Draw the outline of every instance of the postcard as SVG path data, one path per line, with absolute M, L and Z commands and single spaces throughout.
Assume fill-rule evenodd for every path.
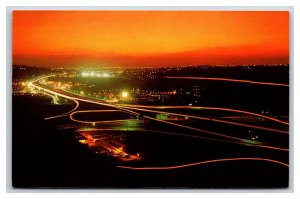
M 13 10 L 12 17 L 12 187 L 17 188 L 152 189 L 208 189 L 255 188 L 264 189 L 289 187 L 289 34 L 289 11 L 241 11 L 167 10 Z

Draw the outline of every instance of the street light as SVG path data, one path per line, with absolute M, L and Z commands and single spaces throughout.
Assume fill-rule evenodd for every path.
M 128 92 L 127 91 L 123 91 L 121 94 L 122 98 L 127 98 L 128 96 Z

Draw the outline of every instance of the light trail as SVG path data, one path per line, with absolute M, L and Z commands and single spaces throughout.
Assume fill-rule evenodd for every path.
M 156 133 L 165 134 L 180 136 L 195 138 L 200 139 L 204 139 L 216 141 L 232 143 L 237 144 L 241 144 L 240 142 L 236 142 L 227 140 L 218 139 L 214 138 L 204 137 L 200 136 L 192 135 L 177 133 L 169 132 L 165 131 L 161 131 L 149 130 L 143 129 L 145 130 L 140 130 L 140 131 Z M 106 129 L 100 128 L 102 129 L 96 128 L 92 128 L 94 129 L 86 129 L 80 130 L 80 129 L 75 132 L 82 132 L 99 131 L 121 131 L 130 132 L 130 130 L 120 129 Z
M 216 110 L 220 110 L 233 112 L 242 113 L 250 115 L 252 115 L 263 118 L 278 122 L 284 124 L 288 125 L 289 123 L 279 120 L 274 118 L 259 114 L 246 111 L 239 110 L 233 109 L 224 108 L 214 107 L 197 107 L 181 106 L 177 106 L 169 107 L 171 106 L 166 106 L 162 108 L 183 108 L 201 109 Z M 50 77 L 56 75 L 48 75 L 50 76 L 45 76 L 31 82 L 30 81 L 31 86 L 33 86 L 39 89 L 45 90 L 51 92 L 49 93 L 57 94 L 68 99 L 77 99 L 82 101 L 95 103 L 101 105 L 108 106 L 121 109 L 123 108 L 117 107 L 117 106 L 104 103 L 97 102 L 93 100 L 87 100 L 80 98 L 77 97 L 77 98 L 70 97 L 66 95 L 56 92 L 51 91 L 52 90 L 46 89 L 32 84 L 35 82 L 40 80 L 41 79 Z M 162 107 L 156 106 L 158 107 L 144 106 L 142 107 L 153 108 L 160 108 Z M 138 113 L 131 111 L 130 113 L 134 114 L 135 115 L 139 115 Z M 132 105 L 133 106 L 141 106 L 139 105 Z M 130 106 L 130 105 L 126 105 L 126 106 Z M 126 110 L 127 112 L 130 110 Z
M 99 113 L 103 112 L 101 113 L 112 112 L 125 112 L 121 110 L 85 110 L 83 111 L 78 111 L 72 112 L 69 116 L 72 121 L 85 124 L 89 124 L 102 123 L 111 123 L 116 122 L 129 121 L 133 119 L 125 119 L 115 120 L 111 120 L 101 121 L 103 120 L 97 121 L 86 121 L 75 119 L 74 116 L 75 114 L 84 113 Z M 125 113 L 127 113 L 126 111 Z
M 172 79 L 180 79 L 197 80 L 201 80 L 218 81 L 223 81 L 232 82 L 245 83 L 261 85 L 277 86 L 288 87 L 289 85 L 290 84 L 285 84 L 269 82 L 260 82 L 248 80 L 238 79 L 222 78 L 218 78 L 200 77 L 178 77 L 170 76 L 166 76 L 163 78 Z
M 214 132 L 192 127 L 179 124 L 166 121 L 153 118 L 148 116 L 143 116 L 146 118 L 150 120 L 158 121 L 159 122 L 164 123 L 175 126 L 187 129 L 192 130 L 203 133 L 220 137 L 228 138 L 230 139 L 239 141 L 241 144 L 246 145 L 254 146 L 262 148 L 266 148 L 271 149 L 285 151 L 289 151 L 289 149 L 277 147 L 265 145 L 253 145 L 249 143 L 245 144 L 247 143 L 244 142 L 248 140 L 236 137 L 225 135 Z
M 73 100 L 76 104 L 76 106 L 71 110 L 65 113 L 58 115 L 45 118 L 45 120 L 54 119 L 56 118 L 68 116 L 68 115 L 76 110 L 79 106 L 79 102 L 77 100 Z
M 76 104 L 76 106 L 71 110 L 65 113 L 65 115 L 67 115 L 75 111 L 79 106 L 79 102 L 77 100 L 73 100 Z
M 281 130 L 264 127 L 252 125 L 235 122 L 228 121 L 224 120 L 209 118 L 205 117 L 193 116 L 194 115 L 181 114 L 169 112 L 156 111 L 147 109 L 134 108 L 130 106 L 129 107 L 125 106 L 123 106 L 129 109 L 137 110 L 142 111 L 155 113 L 171 115 L 179 116 L 183 117 L 187 117 L 196 119 L 209 121 L 223 123 L 239 126 L 240 126 L 257 129 L 268 131 L 276 132 L 279 133 L 288 134 L 288 132 Z
M 33 84 L 34 82 L 44 78 L 49 77 L 50 76 L 45 76 L 47 77 L 42 77 L 34 81 L 30 82 L 31 86 L 44 91 L 69 99 L 75 100 L 82 101 L 95 104 L 106 106 L 116 108 L 132 114 L 136 116 L 137 116 L 141 115 L 138 113 L 119 106 L 103 103 L 102 103 L 98 101 L 88 99 L 76 96 L 77 97 L 71 97 L 65 94 L 47 89 Z M 171 125 L 180 127 L 196 131 L 213 135 L 227 138 L 240 141 L 241 142 L 245 141 L 243 139 L 231 136 L 229 136 L 217 133 L 204 130 L 191 127 L 178 124 L 161 120 L 156 119 L 148 116 L 144 116 L 145 118 L 163 123 L 169 124 Z M 255 145 L 258 147 L 268 148 L 270 149 L 279 150 L 288 151 L 288 149 L 279 148 L 271 146 L 267 146 Z
M 30 86 L 38 89 L 41 90 L 57 95 L 68 99 L 81 101 L 91 103 L 100 105 L 110 107 L 116 108 L 120 110 L 122 110 L 126 112 L 136 116 L 140 115 L 140 114 L 130 110 L 124 109 L 120 107 L 117 107 L 117 106 L 105 103 L 100 103 L 102 102 L 97 101 L 82 97 L 76 96 L 75 97 L 74 94 L 70 93 L 69 94 L 73 95 L 73 96 L 73 97 L 67 95 L 60 92 L 49 90 L 51 89 L 44 88 L 40 86 L 33 84 L 36 81 L 32 81 Z M 69 93 L 68 92 L 64 91 L 65 93 Z M 37 79 L 39 80 L 43 78 L 41 78 Z M 52 74 L 51 76 L 53 76 Z M 46 77 L 42 77 L 44 78 Z
M 148 118 L 146 119 L 157 121 L 162 123 L 171 124 L 169 125 L 177 126 L 183 128 L 192 130 L 207 134 L 208 134 L 221 137 L 227 138 L 235 140 L 242 141 L 242 139 L 240 138 L 235 137 L 221 134 L 210 131 L 205 130 L 197 128 L 192 127 L 179 124 L 171 122 L 170 122 L 163 120 L 156 119 L 148 116 L 144 116 L 144 118 Z
M 288 149 L 276 147 L 264 145 L 259 145 L 247 144 L 239 142 L 228 140 L 213 138 L 205 137 L 194 135 L 185 134 L 169 132 L 165 131 L 161 131 L 149 130 L 144 129 L 140 131 L 148 132 L 164 134 L 179 136 L 189 137 L 199 139 L 203 139 L 210 140 L 214 141 L 223 142 L 240 145 L 254 147 L 264 148 L 274 150 L 284 151 L 288 151 Z M 75 132 L 81 132 L 98 131 L 120 131 L 131 132 L 133 131 L 122 129 L 106 129 L 100 128 L 102 129 L 96 128 L 92 128 L 94 129 L 84 129 L 82 130 L 80 129 Z
M 281 165 L 287 167 L 289 167 L 289 165 L 287 164 L 276 160 L 264 158 L 225 158 L 221 159 L 217 159 L 204 161 L 187 164 L 180 165 L 174 166 L 156 167 L 139 167 L 121 166 L 116 166 L 116 167 L 124 169 L 137 170 L 167 170 L 176 169 L 200 165 L 211 163 L 223 162 L 232 161 L 264 161 L 273 163 Z
M 57 76 L 55 75 L 45 75 L 47 76 L 44 75 L 40 77 L 36 77 L 38 78 L 30 81 L 32 82 L 28 82 L 28 84 L 26 84 L 30 87 L 33 86 L 33 83 L 42 79 L 44 79 L 50 77 Z
M 45 118 L 45 120 L 53 119 L 55 118 L 67 116 L 68 114 L 74 111 L 78 108 L 79 104 L 79 102 L 75 99 L 74 98 L 63 95 L 60 95 L 59 93 L 51 91 L 52 90 L 46 89 L 45 89 L 41 87 L 34 85 L 34 83 L 42 79 L 43 79 L 56 76 L 57 75 L 46 75 L 48 76 L 43 76 L 39 77 L 36 79 L 35 79 L 28 83 L 28 86 L 33 87 L 39 90 L 43 90 L 43 93 L 48 93 L 46 94 L 52 96 L 49 93 L 53 94 L 55 96 L 59 95 L 60 96 L 71 100 L 75 102 L 76 104 L 76 105 L 72 110 L 67 112 L 63 114 L 58 115 Z
M 81 111 L 76 111 L 71 114 L 87 113 L 98 113 L 113 112 L 122 112 L 124 111 L 116 110 L 79 110 Z
M 240 110 L 227 108 L 215 107 L 208 107 L 190 106 L 152 106 L 138 105 L 134 105 L 120 104 L 121 106 L 132 107 L 158 109 L 183 109 L 202 110 L 200 109 L 207 110 L 225 111 L 229 112 L 242 113 L 248 115 L 256 116 L 262 118 L 277 122 L 282 124 L 289 125 L 289 123 L 283 121 L 275 118 L 263 115 L 256 113 Z
M 48 94 L 47 92 L 41 92 L 43 93 L 48 96 L 49 96 L 53 99 L 53 103 L 56 104 L 58 104 L 57 99 L 55 96 L 55 95 Z
M 96 123 L 94 124 L 108 123 L 112 123 L 125 122 L 134 121 L 134 119 L 127 119 L 111 120 L 95 121 L 92 122 L 79 120 L 74 119 L 70 119 L 75 122 L 87 124 L 91 124 Z

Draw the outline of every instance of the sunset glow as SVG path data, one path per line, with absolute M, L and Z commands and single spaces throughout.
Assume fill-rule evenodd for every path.
M 14 11 L 12 31 L 13 63 L 39 66 L 78 67 L 86 66 L 90 67 L 97 66 L 119 66 L 123 67 L 134 66 L 170 66 L 212 64 L 224 65 L 233 64 L 289 64 L 289 11 L 258 11 L 252 12 L 238 11 Z

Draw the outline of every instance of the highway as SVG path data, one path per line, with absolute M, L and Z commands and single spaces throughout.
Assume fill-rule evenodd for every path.
M 75 119 L 74 116 L 75 114 L 86 113 L 106 113 L 121 112 L 128 113 L 121 110 L 84 110 L 80 111 L 75 111 L 69 114 L 70 119 L 75 122 L 86 124 L 104 123 L 117 122 L 124 121 L 128 121 L 132 119 L 123 119 L 109 120 L 103 121 L 105 120 L 93 121 L 86 121 Z
M 56 90 L 44 87 L 40 85 L 36 84 L 36 82 L 42 79 L 47 78 L 52 76 L 54 75 L 49 75 L 51 76 L 44 76 L 33 81 L 29 83 L 30 85 L 31 86 L 39 90 L 41 90 L 48 93 L 66 98 L 71 100 L 75 100 L 80 101 L 96 104 L 113 108 L 120 110 L 133 115 L 138 116 L 142 115 L 138 112 L 130 110 L 128 109 L 132 109 L 134 108 L 125 107 L 118 105 L 110 104 L 102 102 L 99 101 L 94 99 L 90 99 L 86 97 L 81 96 L 61 90 Z M 149 116 L 144 116 L 145 119 L 149 119 L 150 120 L 175 126 L 183 128 L 210 135 L 217 136 L 223 138 L 237 141 L 244 145 L 248 145 L 250 144 L 245 144 L 245 140 L 237 137 L 225 135 L 218 133 L 206 130 L 183 125 L 171 122 L 160 120 L 157 119 Z M 255 146 L 277 150 L 289 151 L 287 149 L 273 146 L 255 145 Z M 192 117 L 194 116 L 188 115 L 183 115 L 188 117 Z M 250 114 L 254 115 L 258 115 L 260 114 L 252 113 Z M 238 125 L 245 125 L 240 123 L 239 123 Z M 277 119 L 273 120 L 277 122 Z M 240 112 L 245 112 L 243 111 L 237 111 Z M 246 112 L 249 113 L 251 112 Z
M 239 126 L 248 127 L 262 130 L 275 132 L 288 134 L 288 132 L 283 131 L 275 129 L 273 129 L 262 127 L 250 125 L 240 123 L 224 121 L 225 120 L 220 120 L 209 118 L 193 116 L 168 112 L 152 111 L 153 110 L 141 109 L 133 108 L 125 106 L 122 106 L 130 109 L 139 110 L 148 112 L 152 112 L 161 114 L 161 113 L 170 115 L 174 115 L 183 117 L 187 117 L 197 119 L 210 121 L 223 122 L 221 123 L 231 124 Z M 70 118 L 72 121 L 86 124 L 101 123 L 109 122 L 111 121 L 85 121 L 79 120 L 74 118 L 74 115 L 78 113 L 91 113 L 100 112 L 98 113 L 105 112 L 116 112 L 120 110 L 86 110 L 84 111 L 77 111 L 73 112 L 70 114 Z M 201 132 L 210 133 L 216 135 L 216 134 L 208 131 L 202 130 L 200 128 Z M 124 120 L 112 120 L 111 122 L 120 121 L 127 121 L 126 119 Z M 157 122 L 157 120 L 157 119 L 151 117 L 147 119 L 156 120 Z M 186 126 L 180 125 L 181 127 L 188 128 L 190 128 Z M 225 136 L 228 138 L 234 139 L 234 137 Z M 171 123 L 171 124 L 176 125 L 175 123 Z M 223 135 L 217 134 L 219 136 L 221 136 Z M 161 120 L 158 120 L 159 122 L 161 122 Z M 125 112 L 123 111 L 121 110 L 121 112 Z M 195 130 L 194 127 L 193 130 Z
M 171 122 L 165 120 L 161 120 L 148 116 L 144 116 L 145 119 L 147 119 L 175 126 L 191 130 L 202 133 L 220 137 L 232 140 L 234 140 L 230 142 L 232 143 L 245 145 L 246 141 L 245 139 L 240 138 L 232 136 L 230 136 L 214 132 L 206 130 L 201 129 L 199 128 L 195 128 L 188 126 L 183 125 Z M 130 121 L 128 120 L 122 120 L 102 121 L 83 121 L 74 119 L 73 115 L 75 114 L 73 113 L 71 114 L 70 115 L 70 119 L 75 122 L 83 123 L 84 124 L 103 123 L 107 122 L 126 121 Z M 289 149 L 272 146 L 265 145 L 261 144 L 257 145 L 258 144 L 252 144 L 254 145 L 250 145 L 251 146 L 259 147 L 262 148 L 266 148 L 275 150 L 288 151 L 288 150 Z M 105 112 L 108 110 L 88 110 L 84 111 L 80 111 L 86 113 L 101 112 Z M 112 112 L 116 112 L 118 110 L 112 110 L 114 111 L 109 110 Z M 249 147 L 249 142 L 247 145 L 248 145 Z
M 51 75 L 49 76 L 44 76 L 31 81 L 28 85 L 33 88 L 37 89 L 55 98 L 58 96 L 74 101 L 76 105 L 73 109 L 65 113 L 59 115 L 46 118 L 44 119 L 52 119 L 69 115 L 71 120 L 78 123 L 89 124 L 93 124 L 103 122 L 115 122 L 120 120 L 104 121 L 83 121 L 74 118 L 74 114 L 94 112 L 111 112 L 109 113 L 120 111 L 138 117 L 143 116 L 143 118 L 157 122 L 197 132 L 206 135 L 211 135 L 214 137 L 207 137 L 195 135 L 191 135 L 184 133 L 177 133 L 161 131 L 141 130 L 145 132 L 160 133 L 173 135 L 190 137 L 200 139 L 205 139 L 241 145 L 251 147 L 256 147 L 266 149 L 288 152 L 289 148 L 283 148 L 275 146 L 271 146 L 261 143 L 252 143 L 247 140 L 240 138 L 193 127 L 180 124 L 164 120 L 160 120 L 149 116 L 141 114 L 141 112 L 147 112 L 171 115 L 215 122 L 239 126 L 273 132 L 275 133 L 288 134 L 288 132 L 281 130 L 235 122 L 212 118 L 196 116 L 187 114 L 182 114 L 165 111 L 161 111 L 161 109 L 181 109 L 208 110 L 225 111 L 242 114 L 263 118 L 284 125 L 289 125 L 287 122 L 271 117 L 251 112 L 233 109 L 216 107 L 202 107 L 180 106 L 147 106 L 137 105 L 115 104 L 110 104 L 97 100 L 81 96 L 62 90 L 58 90 L 39 85 L 38 81 L 42 79 L 50 77 L 55 75 Z M 279 161 L 266 158 L 252 158 L 247 157 L 243 158 L 231 158 L 210 160 L 181 165 L 162 167 L 132 167 L 119 165 L 117 168 L 137 170 L 160 170 L 177 169 L 204 164 L 221 162 L 232 161 L 263 161 L 288 166 L 288 164 Z M 86 110 L 76 111 L 80 101 L 104 106 L 116 109 L 114 110 Z M 123 154 L 123 152 L 116 149 L 106 143 L 100 143 L 102 147 L 111 149 L 114 154 Z M 100 130 L 95 128 L 93 131 Z M 159 109 L 157 111 L 152 109 Z M 86 132 L 89 130 L 83 130 Z M 94 144 L 91 141 L 90 144 Z
M 233 79 L 227 78 L 219 78 L 201 77 L 183 77 L 177 76 L 179 77 L 171 76 L 166 76 L 163 78 L 172 79 L 178 79 L 195 80 L 200 80 L 217 81 L 223 81 L 239 83 L 246 83 L 260 85 L 277 86 L 286 87 L 290 86 L 287 84 L 276 83 L 268 82 L 260 82 L 248 80 Z
M 54 116 L 48 117 L 44 119 L 46 120 L 53 119 L 66 116 L 70 116 L 68 115 L 70 114 L 76 110 L 79 106 L 79 102 L 77 100 L 73 100 L 75 103 L 76 104 L 74 108 L 71 110 L 65 113 Z
M 275 118 L 256 113 L 245 111 L 241 110 L 233 109 L 218 107 L 212 107 L 194 106 L 152 106 L 138 105 L 120 104 L 118 105 L 122 106 L 138 108 L 155 109 L 182 109 L 201 110 L 207 110 L 224 111 L 236 113 L 241 113 L 246 115 L 255 116 L 261 118 L 262 118 L 276 122 L 287 125 L 289 125 L 289 123 Z
M 145 129 L 141 129 L 143 130 L 138 130 L 140 131 L 150 133 L 155 133 L 172 135 L 179 136 L 194 138 L 200 139 L 204 139 L 214 141 L 223 142 L 240 145 L 252 147 L 264 148 L 265 149 L 275 150 L 288 152 L 290 150 L 289 149 L 271 146 L 270 146 L 263 144 L 247 144 L 247 140 L 239 138 L 233 137 L 231 138 L 235 138 L 233 140 L 229 139 L 213 138 L 209 137 L 205 137 L 197 135 L 193 135 L 185 133 L 177 133 L 166 131 L 161 131 Z M 77 130 L 77 132 L 86 131 L 84 132 L 91 131 L 123 131 L 128 132 L 128 130 L 127 128 L 121 129 L 110 129 L 98 128 L 95 128 L 91 129 Z M 177 126 L 177 125 L 178 124 L 165 121 L 168 125 L 169 124 Z M 179 127 L 187 128 L 191 128 L 187 126 L 179 125 Z M 195 127 L 193 130 L 196 129 Z M 196 130 L 194 131 L 199 131 L 197 130 Z
M 58 104 L 57 99 L 54 95 L 49 94 L 46 92 L 41 92 L 48 96 L 52 98 L 53 99 L 53 103 L 56 104 Z
M 150 112 L 154 113 L 171 115 L 183 117 L 185 117 L 202 120 L 210 121 L 215 122 L 224 123 L 232 125 L 241 126 L 249 128 L 257 129 L 274 132 L 286 134 L 288 134 L 288 132 L 286 131 L 275 129 L 263 127 L 252 125 L 235 122 L 232 122 L 224 120 L 217 119 L 204 117 L 194 116 L 193 115 L 181 114 L 170 112 L 156 111 L 147 109 L 135 108 L 131 107 L 133 106 L 127 106 L 120 106 L 128 109 L 137 110 L 146 112 Z
M 187 129 L 202 133 L 215 136 L 220 137 L 226 138 L 232 140 L 239 141 L 240 144 L 249 146 L 249 145 L 249 144 L 250 143 L 246 144 L 246 140 L 244 139 L 232 136 L 230 136 L 214 132 L 197 128 L 192 127 L 179 124 L 163 120 L 156 119 L 152 117 L 147 116 L 143 116 L 147 119 L 152 120 L 163 123 L 179 127 L 186 129 Z M 251 146 L 259 147 L 262 148 L 266 148 L 275 150 L 288 151 L 288 149 L 287 148 L 283 148 L 272 146 L 265 145 L 261 144 L 252 144 L 254 145 L 250 145 Z
M 288 167 L 289 165 L 285 163 L 278 161 L 270 159 L 264 158 L 226 158 L 224 159 L 217 159 L 204 161 L 187 164 L 180 165 L 174 166 L 156 167 L 137 167 L 123 166 L 121 165 L 117 166 L 118 168 L 134 170 L 166 170 L 177 169 L 194 166 L 199 165 L 201 165 L 211 163 L 225 162 L 232 161 L 262 161 L 269 162 L 281 165 L 285 167 Z

